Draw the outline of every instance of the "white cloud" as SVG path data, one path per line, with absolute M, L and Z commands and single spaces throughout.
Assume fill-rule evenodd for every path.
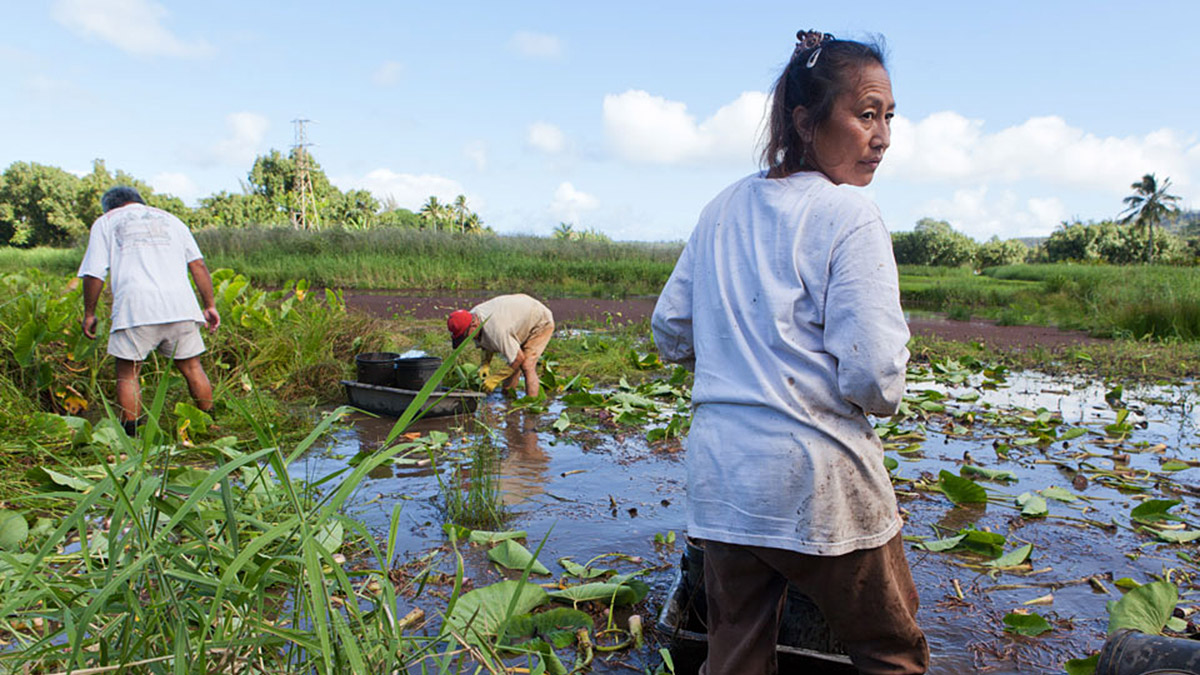
M 1192 172 L 1200 168 L 1200 144 L 1169 129 L 1156 130 L 1140 136 L 1102 137 L 1071 126 L 1061 117 L 1053 116 L 1032 118 L 1021 124 L 987 134 L 982 120 L 972 120 L 954 112 L 938 112 L 916 122 L 898 116 L 893 122 L 892 143 L 879 174 L 915 182 L 981 183 L 1000 182 L 1010 183 L 1030 179 L 1056 186 L 1100 190 L 1116 195 L 1126 194 L 1131 182 L 1144 173 L 1151 172 L 1170 177 L 1181 187 L 1193 184 Z
M 564 182 L 559 185 L 554 194 L 554 198 L 549 207 L 549 211 L 558 221 L 573 224 L 579 224 L 581 212 L 594 210 L 599 206 L 599 202 L 594 196 L 578 190 L 569 182 Z
M 128 53 L 143 56 L 201 57 L 212 54 L 214 50 L 208 43 L 199 39 L 188 40 L 178 36 L 164 25 L 168 12 L 162 5 L 152 0 L 57 0 L 52 9 L 53 18 L 65 27 L 80 35 L 98 38 Z
M 477 171 L 484 171 L 487 169 L 489 156 L 488 147 L 485 141 L 481 140 L 475 140 L 464 145 L 463 151 L 464 155 L 474 166 Z
M 398 83 L 404 71 L 404 67 L 402 63 L 394 61 L 386 61 L 377 68 L 372 77 L 372 81 L 377 85 L 382 86 L 393 86 Z
M 225 120 L 229 135 L 214 146 L 209 154 L 217 162 L 237 166 L 246 166 L 253 162 L 263 144 L 266 133 L 270 125 L 267 118 L 259 114 L 248 112 L 240 112 L 228 115 Z
M 466 194 L 466 190 L 455 180 L 441 176 L 425 174 L 421 175 L 397 173 L 385 168 L 379 168 L 359 178 L 350 177 L 340 178 L 333 181 L 340 189 L 367 189 L 378 199 L 382 201 L 390 197 L 401 207 L 416 211 L 432 196 L 436 196 L 440 201 L 452 202 L 457 195 Z
M 509 40 L 509 48 L 525 57 L 543 59 L 553 59 L 561 56 L 563 49 L 562 41 L 557 36 L 529 31 L 518 31 Z
M 567 141 L 564 132 L 553 124 L 542 122 L 535 122 L 528 127 L 526 142 L 532 147 L 544 153 L 551 155 L 559 154 L 565 150 Z
M 973 187 L 955 190 L 950 198 L 936 198 L 928 201 L 921 206 L 919 212 L 926 216 L 949 222 L 955 229 L 979 241 L 985 241 L 995 234 L 1003 239 L 1019 236 L 1040 236 L 1050 234 L 1058 224 L 1067 219 L 1067 209 L 1058 197 L 1021 199 L 1013 190 L 1005 190 L 995 194 L 986 184 Z
M 768 96 L 761 92 L 746 92 L 699 123 L 684 103 L 665 99 L 640 90 L 630 90 L 620 94 L 604 96 L 603 115 L 605 132 L 613 149 L 620 158 L 634 163 L 667 164 L 727 163 L 745 164 L 754 162 L 757 137 L 764 118 Z
M 184 173 L 164 172 L 155 175 L 148 181 L 157 193 L 166 193 L 180 198 L 187 202 L 192 202 L 203 195 L 201 190 L 191 178 Z

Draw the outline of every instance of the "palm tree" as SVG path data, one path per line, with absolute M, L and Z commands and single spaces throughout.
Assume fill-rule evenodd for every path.
M 451 208 L 458 221 L 460 232 L 465 232 L 465 222 L 468 211 L 465 195 L 460 194 L 456 198 Z
M 577 235 L 573 230 L 573 226 L 569 223 L 561 222 L 554 230 L 553 235 L 555 239 L 566 240 L 571 240 L 575 239 Z
M 1137 229 L 1146 229 L 1148 233 L 1148 244 L 1146 250 L 1146 262 L 1150 263 L 1154 249 L 1154 225 L 1164 220 L 1167 216 L 1180 212 L 1177 203 L 1181 197 L 1166 192 L 1171 183 L 1170 178 L 1165 178 L 1160 186 L 1153 172 L 1144 175 L 1140 181 L 1134 183 L 1130 186 L 1135 192 L 1122 201 L 1127 205 L 1120 222 L 1124 223 L 1135 222 Z
M 440 230 L 443 224 L 447 219 L 448 206 L 439 202 L 436 196 L 430 196 L 426 203 L 420 209 L 419 214 L 423 220 L 427 223 L 435 230 Z

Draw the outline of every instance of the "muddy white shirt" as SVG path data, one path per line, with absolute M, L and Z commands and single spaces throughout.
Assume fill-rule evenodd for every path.
M 470 313 L 483 324 L 476 337 L 476 345 L 489 352 L 501 354 L 510 365 L 514 362 L 524 343 L 541 328 L 550 324 L 553 320 L 552 314 L 547 307 L 535 299 L 525 294 L 513 294 L 499 296 L 471 308 Z
M 191 233 L 183 222 L 168 212 L 133 202 L 101 215 L 91 227 L 88 246 L 77 276 L 89 276 L 104 280 L 111 270 L 112 310 L 112 331 L 138 326 L 189 320 L 204 322 L 204 317 L 190 283 L 188 263 L 203 257 Z
M 897 533 L 901 525 L 880 442 L 865 413 L 894 414 L 904 393 L 908 332 L 899 301 L 898 278 L 889 236 L 874 204 L 860 194 L 837 187 L 817 172 L 802 172 L 780 180 L 751 175 L 729 187 L 707 206 L 658 300 L 651 324 L 662 357 L 694 367 L 694 417 L 687 441 L 688 533 L 694 537 L 829 556 L 881 546 Z

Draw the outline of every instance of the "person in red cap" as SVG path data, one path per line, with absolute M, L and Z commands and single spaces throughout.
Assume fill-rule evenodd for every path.
M 447 325 L 455 348 L 478 328 L 475 338 L 476 345 L 483 350 L 482 365 L 487 367 L 496 353 L 502 354 L 514 372 L 502 383 L 504 389 L 515 389 L 519 378 L 524 374 L 526 395 L 533 398 L 539 394 L 540 382 L 537 372 L 537 362 L 547 346 L 555 326 L 551 311 L 536 299 L 524 294 L 512 294 L 495 297 L 468 310 L 456 310 L 448 316 Z

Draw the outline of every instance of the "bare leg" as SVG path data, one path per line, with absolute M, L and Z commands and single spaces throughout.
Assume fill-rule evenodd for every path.
M 186 381 L 191 395 L 200 410 L 207 412 L 213 409 L 213 396 L 211 384 L 200 362 L 199 356 L 186 359 L 176 360 L 175 363 Z
M 121 421 L 126 422 L 132 422 L 138 418 L 140 411 L 140 385 L 138 379 L 140 362 L 116 358 L 116 375 L 117 381 L 116 392 L 118 405 L 121 409 Z
M 526 396 L 531 397 L 535 397 L 539 394 L 540 380 L 537 371 L 537 358 L 530 359 L 528 358 L 521 364 L 521 370 L 524 374 L 525 382 Z

